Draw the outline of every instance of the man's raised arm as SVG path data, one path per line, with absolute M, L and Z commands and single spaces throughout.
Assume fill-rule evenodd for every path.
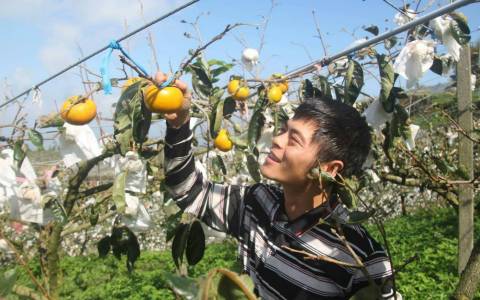
M 175 113 L 164 115 L 167 122 L 167 130 L 165 138 L 165 181 L 167 188 L 179 207 L 186 212 L 194 214 L 211 227 L 238 237 L 240 229 L 241 218 L 243 214 L 243 200 L 246 188 L 242 186 L 217 184 L 209 181 L 204 176 L 195 166 L 195 158 L 193 154 L 191 143 L 193 136 L 189 123 L 190 94 L 185 84 L 177 80 L 174 84 L 184 92 L 184 101 L 182 109 Z M 157 73 L 155 78 L 157 82 L 162 83 L 167 79 L 163 73 Z

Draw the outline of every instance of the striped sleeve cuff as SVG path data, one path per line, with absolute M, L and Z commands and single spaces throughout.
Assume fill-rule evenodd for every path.
M 165 156 L 168 158 L 173 158 L 187 155 L 190 151 L 191 147 L 192 132 L 190 128 L 190 122 L 188 121 L 180 127 L 176 128 L 170 126 L 167 121 L 167 129 L 165 139 Z

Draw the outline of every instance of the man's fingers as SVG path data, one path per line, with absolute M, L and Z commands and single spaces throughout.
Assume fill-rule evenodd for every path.
M 155 82 L 158 82 L 156 83 L 160 84 L 164 83 L 167 79 L 167 77 L 163 72 L 159 71 L 155 74 L 154 78 Z
M 182 81 L 178 80 L 175 80 L 175 86 L 182 90 L 183 93 L 186 93 L 187 91 L 187 84 Z

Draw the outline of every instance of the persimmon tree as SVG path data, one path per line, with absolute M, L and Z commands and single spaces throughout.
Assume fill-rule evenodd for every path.
M 254 49 L 244 49 L 241 63 L 208 58 L 205 50 L 241 24 L 229 25 L 221 32 L 193 50 L 170 77 L 169 84 L 182 75 L 191 77 L 195 157 L 203 164 L 205 173 L 213 180 L 234 184 L 248 184 L 264 181 L 258 168 L 268 150 L 271 137 L 290 116 L 298 103 L 313 98 L 342 101 L 361 111 L 372 126 L 373 148 L 362 177 L 332 178 L 318 170 L 313 170 L 311 176 L 323 184 L 337 185 L 341 200 L 350 210 L 349 223 L 371 222 L 378 226 L 384 244 L 389 252 L 388 237 L 383 229 L 382 212 L 372 199 L 372 193 L 365 189 L 380 181 L 392 188 L 427 190 L 441 198 L 455 210 L 458 206 L 458 184 L 473 184 L 478 188 L 478 167 L 473 178 L 469 178 L 457 161 L 447 136 L 442 143 L 433 143 L 430 138 L 439 134 L 455 133 L 466 136 L 479 146 L 478 132 L 464 132 L 455 120 L 455 114 L 443 112 L 445 123 L 440 127 L 422 127 L 422 143 L 414 145 L 419 126 L 413 124 L 409 101 L 413 96 L 399 84 L 399 78 L 405 79 L 408 86 L 414 86 L 427 70 L 446 76 L 458 59 L 459 48 L 470 42 L 470 32 L 466 19 L 462 14 L 454 12 L 418 26 L 406 33 L 404 43 L 393 37 L 316 68 L 312 71 L 270 75 L 263 78 L 257 73 L 259 52 Z M 128 57 L 120 56 L 123 67 L 133 69 L 137 76 L 110 79 L 113 86 L 122 87 L 123 80 L 129 80 L 115 106 L 113 136 L 102 140 L 102 150 L 94 155 L 58 169 L 40 193 L 38 186 L 21 193 L 10 176 L 5 181 L 12 193 L 4 195 L 4 201 L 36 200 L 42 217 L 32 228 L 36 247 L 22 250 L 21 239 L 8 230 L 0 229 L 0 236 L 19 264 L 31 278 L 34 288 L 15 285 L 16 269 L 6 271 L 0 278 L 2 296 L 11 292 L 35 299 L 58 299 L 62 242 L 71 235 L 87 228 L 94 227 L 113 219 L 110 232 L 95 241 L 100 256 L 112 254 L 119 258 L 125 254 L 128 271 L 135 272 L 134 265 L 140 253 L 140 246 L 134 228 L 148 226 L 149 220 L 138 203 L 155 199 L 154 195 L 165 194 L 163 166 L 163 139 L 153 138 L 150 130 L 152 123 L 162 119 L 162 114 L 151 113 L 152 105 L 144 101 L 152 89 L 162 89 Z M 170 215 L 165 222 L 166 240 L 171 242 L 172 256 L 178 271 L 168 276 L 172 291 L 180 296 L 207 299 L 215 295 L 254 298 L 248 278 L 225 269 L 215 269 L 199 279 L 189 279 L 187 265 L 194 265 L 202 259 L 205 247 L 205 233 L 197 217 L 179 212 Z M 12 123 L 1 126 L 14 128 L 10 137 L 1 137 L 3 155 L 9 155 L 10 167 L 14 175 L 25 175 L 22 167 L 25 162 L 27 141 L 39 148 L 43 145 L 42 131 L 53 128 L 61 134 L 74 130 L 57 113 L 40 118 L 32 128 L 21 114 Z M 86 179 L 92 170 L 103 164 L 116 162 L 120 166 L 113 179 L 100 180 L 91 186 Z M 418 13 L 405 6 L 394 19 L 400 24 L 415 17 Z M 362 90 L 369 76 L 378 82 L 378 94 L 370 95 Z M 32 258 L 39 259 L 42 275 L 32 274 L 28 262 Z M 379 28 L 374 25 L 364 26 L 365 34 L 378 36 Z M 462 278 L 459 287 L 466 281 L 479 285 L 474 271 L 467 279 Z M 98 82 L 85 97 L 101 90 L 103 82 Z M 343 238 L 341 225 L 332 223 L 339 239 Z M 478 241 L 470 264 L 478 263 Z M 244 71 L 241 76 L 232 72 L 236 63 Z M 437 48 L 442 43 L 448 52 L 441 56 Z M 366 270 L 361 260 L 357 257 L 355 266 Z M 332 263 L 343 264 L 344 262 L 328 260 Z M 301 252 L 312 259 L 313 254 Z M 479 162 L 478 153 L 474 163 Z M 300 249 L 286 249 L 295 252 Z

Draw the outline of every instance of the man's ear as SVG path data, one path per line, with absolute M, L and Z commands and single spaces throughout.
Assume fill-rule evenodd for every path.
M 325 172 L 330 173 L 333 178 L 335 178 L 336 177 L 338 173 L 340 173 L 344 166 L 344 163 L 340 160 L 334 160 L 324 163 L 322 163 L 321 166 L 322 171 Z

